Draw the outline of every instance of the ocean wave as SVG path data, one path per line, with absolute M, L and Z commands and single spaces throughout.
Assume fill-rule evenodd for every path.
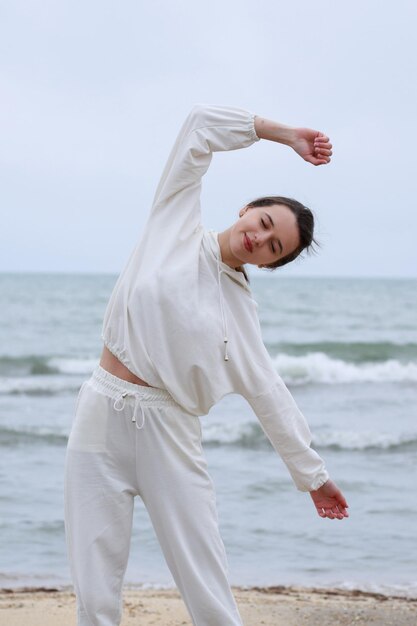
M 22 427 L 21 429 L 2 426 L 0 429 L 0 447 L 8 447 L 22 445 L 44 445 L 61 446 L 66 445 L 68 437 L 65 433 L 53 431 L 47 429 Z
M 377 433 L 373 431 L 359 431 L 324 430 L 313 434 L 312 447 L 324 449 L 361 451 L 366 450 L 389 450 L 393 451 L 417 448 L 417 433 L 402 433 L 398 434 L 386 433 Z M 227 425 L 223 423 L 215 424 L 210 423 L 205 425 L 203 420 L 203 440 L 205 445 L 214 447 L 228 445 L 254 449 L 269 447 L 271 446 L 258 422 L 248 422 L 231 424 Z
M 370 431 L 353 431 L 332 430 L 315 433 L 313 437 L 313 446 L 319 448 L 326 448 L 336 450 L 355 450 L 359 451 L 368 450 L 388 450 L 395 451 L 409 449 L 413 449 L 417 447 L 417 433 L 402 433 L 398 434 Z
M 52 356 L 34 356 L 28 355 L 19 357 L 0 357 L 0 395 L 17 395 L 46 396 L 77 391 L 82 381 L 89 377 L 100 361 L 92 358 L 67 358 Z
M 91 372 L 98 364 L 99 358 L 83 357 L 64 357 L 52 355 L 24 355 L 15 357 L 4 355 L 0 357 L 0 376 L 11 377 L 47 376 L 60 374 L 79 375 L 86 375 Z
M 203 438 L 204 444 L 213 447 L 227 445 L 238 446 L 238 447 L 254 449 L 269 447 L 270 445 L 258 422 L 228 423 L 204 423 L 204 417 L 202 421 L 203 431 Z
M 58 395 L 65 393 L 76 393 L 80 386 L 82 378 L 75 378 L 64 376 L 50 376 L 43 375 L 41 376 L 15 377 L 0 377 L 0 394 L 5 395 L 49 396 Z
M 369 431 L 331 430 L 314 432 L 312 444 L 315 449 L 330 449 L 336 451 L 390 451 L 394 452 L 417 449 L 417 433 L 401 433 L 397 434 Z M 230 424 L 205 422 L 203 418 L 203 442 L 205 446 L 214 448 L 226 446 L 230 446 L 255 450 L 272 448 L 258 421 L 250 421 Z M 38 426 L 29 426 L 25 424 L 20 427 L 0 426 L 0 447 L 5 447 L 21 445 L 43 445 L 62 446 L 67 444 L 68 433 L 60 427 L 51 428 Z
M 353 363 L 360 363 L 371 362 L 378 363 L 393 359 L 398 359 L 403 363 L 407 361 L 417 361 L 417 343 L 411 342 L 398 343 L 389 341 L 315 341 L 310 342 L 295 343 L 279 342 L 280 343 L 271 342 L 266 344 L 270 353 L 281 353 L 293 356 L 301 356 L 312 353 L 323 353 L 330 357 Z
M 312 383 L 329 384 L 363 383 L 368 382 L 378 383 L 397 382 L 417 382 L 417 363 L 411 362 L 405 363 L 392 359 L 379 363 L 372 362 L 359 364 L 350 363 L 339 359 L 332 358 L 321 352 L 316 352 L 301 356 L 291 356 L 283 353 L 272 358 L 278 372 L 287 384 L 300 385 Z
M 297 386 L 309 384 L 319 384 L 380 383 L 417 382 L 417 362 L 404 363 L 393 358 L 383 362 L 354 363 L 330 357 L 321 351 L 297 356 L 286 354 L 279 354 L 271 358 L 276 370 L 287 384 Z M 76 391 L 82 380 L 89 376 L 98 364 L 98 359 L 49 356 L 32 356 L 8 357 L 2 356 L 0 360 L 0 394 L 49 395 Z

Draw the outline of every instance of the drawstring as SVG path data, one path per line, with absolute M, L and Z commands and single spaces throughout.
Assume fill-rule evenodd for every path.
M 131 395 L 135 397 L 135 404 L 133 413 L 132 418 L 132 422 L 136 422 L 136 428 L 139 430 L 143 428 L 145 423 L 145 415 L 143 406 L 141 402 L 141 398 L 139 394 L 131 393 L 127 392 L 123 392 L 115 401 L 113 406 L 116 411 L 122 411 L 125 406 L 125 400 L 126 396 Z M 142 422 L 139 427 L 136 419 L 137 411 L 140 406 L 140 410 L 141 408 Z
M 222 320 L 223 330 L 224 354 L 224 360 L 227 361 L 229 360 L 228 351 L 227 353 L 228 343 L 227 318 L 225 314 L 223 297 L 221 285 L 221 276 L 223 269 L 221 268 L 219 259 L 217 258 L 218 277 L 219 297 L 220 308 Z

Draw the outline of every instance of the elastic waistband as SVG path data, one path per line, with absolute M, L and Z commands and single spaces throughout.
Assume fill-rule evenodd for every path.
M 128 401 L 130 395 L 132 400 L 138 399 L 143 406 L 177 406 L 177 404 L 168 391 L 163 389 L 134 384 L 119 378 L 111 374 L 100 366 L 97 366 L 88 382 L 92 385 L 95 390 L 116 399 L 123 395 Z

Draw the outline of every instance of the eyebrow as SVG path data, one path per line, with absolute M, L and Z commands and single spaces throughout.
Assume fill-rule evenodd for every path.
M 266 211 L 265 213 L 269 219 L 272 226 L 273 227 L 274 227 L 274 223 L 271 216 Z M 280 248 L 281 254 L 283 253 L 283 247 L 281 242 L 279 238 L 277 237 L 278 244 Z

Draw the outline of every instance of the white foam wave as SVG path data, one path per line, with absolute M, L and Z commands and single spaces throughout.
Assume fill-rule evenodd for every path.
M 203 432 L 203 438 L 205 443 L 214 444 L 236 444 L 247 439 L 252 439 L 258 435 L 261 435 L 260 427 L 257 422 L 252 421 L 240 422 L 227 422 L 221 423 L 211 422 L 209 423 L 202 420 Z
M 89 358 L 83 359 L 53 357 L 47 361 L 48 366 L 57 370 L 61 373 L 66 374 L 88 375 L 98 366 L 98 359 Z
M 351 580 L 347 581 L 340 581 L 329 583 L 322 583 L 316 588 L 323 589 L 350 591 L 360 591 L 373 594 L 380 594 L 387 597 L 392 596 L 413 599 L 417 599 L 417 581 L 402 584 L 392 583 L 378 583 Z M 308 584 L 305 584 L 306 588 L 308 588 Z
M 337 430 L 324 429 L 313 433 L 313 446 L 320 448 L 337 448 L 341 450 L 359 450 L 374 449 L 385 450 L 409 444 L 417 444 L 417 432 L 410 432 L 396 433 L 388 432 Z M 266 442 L 266 438 L 258 421 L 249 421 L 230 423 L 203 422 L 203 439 L 205 444 L 216 445 L 237 445 L 251 447 L 263 446 Z
M 29 376 L 0 377 L 0 394 L 55 394 L 69 390 L 74 391 L 80 386 L 82 380 L 89 376 L 98 365 L 98 359 L 81 359 L 71 358 L 51 357 L 46 362 L 49 369 L 59 374 L 33 374 Z
M 375 383 L 398 382 L 417 382 L 417 363 L 412 362 L 404 363 L 394 359 L 379 363 L 373 362 L 356 364 L 332 358 L 322 352 L 316 352 L 301 356 L 294 356 L 283 354 L 278 355 L 273 358 L 273 362 L 278 372 L 288 385 L 301 385 L 310 383 L 327 384 L 342 384 L 371 382 Z M 90 358 L 76 358 L 52 357 L 47 360 L 47 366 L 59 374 L 45 374 L 17 377 L 0 377 L 0 393 L 57 393 L 62 390 L 75 389 L 79 382 L 70 377 L 88 377 L 98 365 L 98 359 Z
M 317 432 L 313 434 L 313 445 L 319 447 L 335 447 L 346 450 L 363 450 L 373 448 L 382 450 L 409 444 L 413 444 L 417 443 L 417 433 L 401 433 L 397 434 L 371 431 L 348 431 L 333 430 L 329 431 Z
M 288 384 L 304 384 L 311 383 L 336 384 L 357 382 L 361 383 L 368 382 L 380 383 L 391 382 L 417 382 L 417 362 L 402 363 L 398 360 L 392 359 L 379 363 L 372 362 L 360 364 L 349 363 L 339 359 L 332 358 L 321 352 L 315 352 L 302 356 L 293 356 L 281 354 L 273 358 L 274 365 L 281 376 Z
M 75 391 L 79 386 L 78 382 L 66 377 L 50 375 L 38 375 L 27 377 L 0 377 L 0 394 L 56 394 L 70 390 Z

